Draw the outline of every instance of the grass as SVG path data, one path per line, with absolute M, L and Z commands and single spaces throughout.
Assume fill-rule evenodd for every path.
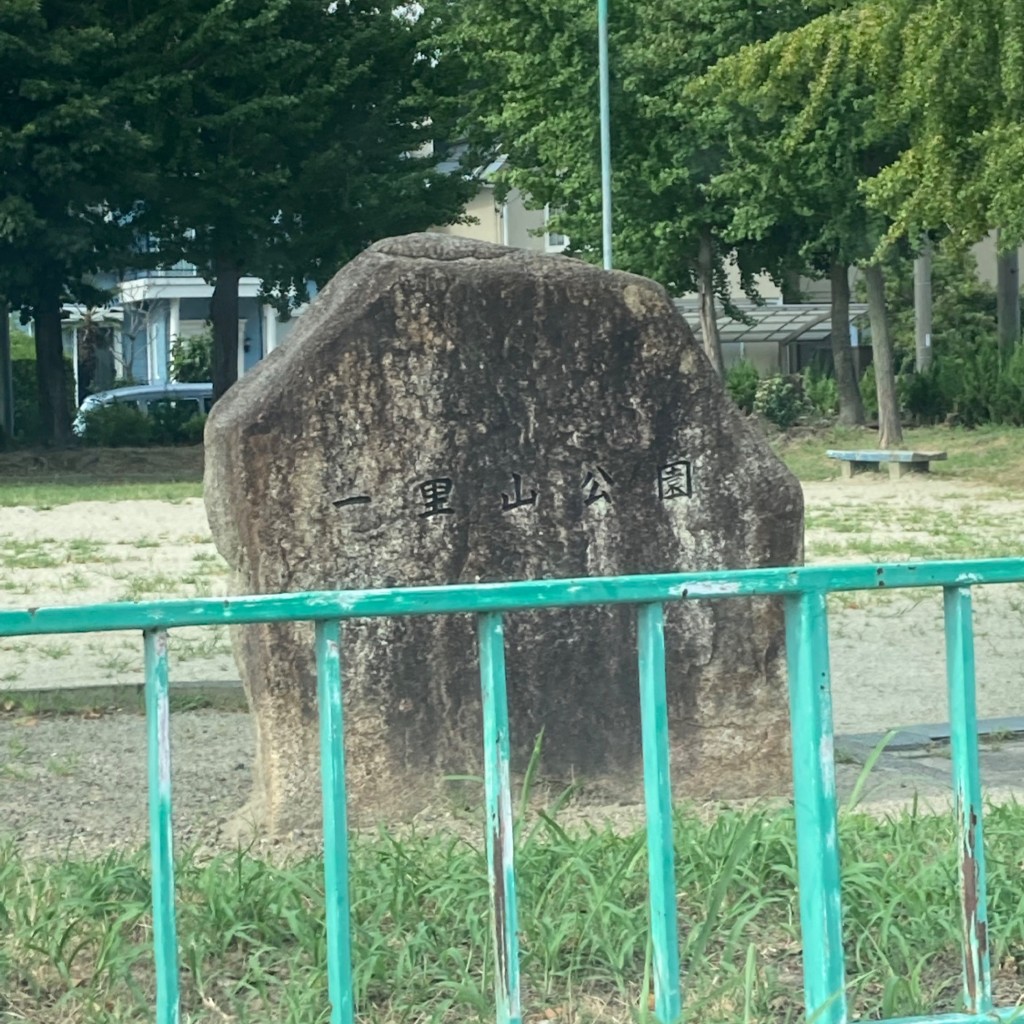
M 947 451 L 949 459 L 931 463 L 931 471 L 936 477 L 985 483 L 998 487 L 1019 487 L 1024 484 L 1024 447 L 1021 443 L 1024 432 L 1017 428 L 987 426 L 974 429 L 939 427 L 905 429 L 902 448 L 930 451 Z M 867 449 L 877 447 L 877 432 L 868 428 L 836 428 L 809 436 L 783 436 L 773 441 L 773 446 L 794 473 L 803 481 L 827 480 L 839 475 L 839 464 L 825 456 L 826 449 Z
M 200 596 L 211 596 L 214 582 L 223 575 L 221 568 L 215 564 L 203 563 L 200 569 L 189 573 L 174 575 L 161 572 L 146 572 L 134 574 L 118 578 L 122 586 L 116 597 L 117 601 L 139 601 L 163 597 Z
M 13 483 L 0 485 L 0 507 L 26 506 L 38 509 L 46 509 L 75 502 L 98 501 L 152 500 L 177 502 L 185 499 L 202 497 L 202 482 L 154 482 L 122 483 L 109 483 L 89 484 L 73 482 L 35 483 Z
M 443 834 L 391 837 L 383 834 L 353 839 L 351 868 L 355 995 L 361 1021 L 493 1021 L 493 959 L 485 862 L 480 846 Z M 148 863 L 144 854 L 114 854 L 90 860 L 28 861 L 9 848 L 0 852 L 0 969 L 8 979 L 0 991 L 0 1014 L 45 1024 L 110 1024 L 151 1018 L 153 999 Z M 795 838 L 791 813 L 725 812 L 709 824 L 682 813 L 676 825 L 676 877 L 687 1021 L 697 1024 L 801 1021 L 801 957 L 795 889 Z M 652 1020 L 643 979 L 648 976 L 645 837 L 590 828 L 570 834 L 550 815 L 520 830 L 517 863 L 525 1016 L 528 1021 L 617 1022 Z M 326 950 L 321 863 L 316 857 L 276 866 L 239 852 L 206 862 L 187 854 L 178 865 L 178 908 L 184 1021 L 206 1024 L 225 1022 L 326 1023 Z M 948 819 L 909 812 L 883 820 L 848 813 L 841 821 L 849 998 L 856 1017 L 873 1018 L 957 1010 L 961 1003 L 954 836 Z M 1011 1004 L 1019 992 L 1024 961 L 1024 912 L 1019 893 L 1019 837 L 1024 829 L 1024 808 L 1010 805 L 988 810 L 991 949 L 999 1001 Z

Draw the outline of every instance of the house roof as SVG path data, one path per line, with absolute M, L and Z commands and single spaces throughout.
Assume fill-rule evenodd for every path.
M 831 308 L 828 303 L 813 303 L 762 305 L 746 300 L 733 303 L 750 322 L 734 319 L 717 306 L 717 320 L 721 341 L 725 343 L 747 343 L 770 342 L 782 345 L 791 344 L 797 341 L 820 341 L 828 338 L 832 331 Z M 696 335 L 700 337 L 699 299 L 674 299 L 674 304 L 687 321 Z M 851 303 L 849 318 L 851 323 L 867 314 L 867 304 Z
M 461 143 L 450 147 L 444 160 L 437 163 L 436 168 L 440 173 L 452 174 L 462 170 L 461 160 L 467 151 L 469 147 Z M 493 176 L 504 167 L 507 162 L 507 156 L 501 154 L 489 162 L 476 168 L 470 173 L 469 177 L 480 180 L 484 185 L 491 184 Z

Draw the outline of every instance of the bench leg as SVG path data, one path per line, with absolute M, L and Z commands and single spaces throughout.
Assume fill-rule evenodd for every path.
M 878 462 L 859 461 L 855 462 L 847 461 L 841 462 L 841 474 L 844 479 L 849 479 L 858 474 L 868 472 L 879 472 L 880 466 Z
M 888 465 L 890 479 L 897 480 L 901 478 L 911 471 L 911 464 L 899 462 L 890 462 Z

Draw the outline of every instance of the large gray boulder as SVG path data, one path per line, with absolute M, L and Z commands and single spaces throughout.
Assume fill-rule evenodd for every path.
M 215 542 L 232 568 L 238 594 L 387 587 L 791 565 L 802 561 L 803 511 L 800 485 L 734 408 L 689 329 L 662 288 L 634 275 L 606 272 L 572 260 L 428 233 L 380 241 L 341 270 L 301 317 L 288 341 L 236 384 L 216 406 L 206 427 L 206 504 Z M 441 800 L 445 776 L 480 772 L 481 715 L 473 623 L 466 617 L 352 621 L 342 632 L 350 807 L 357 823 L 408 817 Z M 782 612 L 774 601 L 730 599 L 670 606 L 666 629 L 673 779 L 678 797 L 727 798 L 785 791 L 789 772 Z M 514 771 L 522 771 L 543 729 L 542 776 L 557 786 L 575 780 L 595 799 L 632 799 L 641 789 L 639 714 L 633 611 L 625 607 L 509 615 L 506 636 Z M 316 687 L 311 627 L 279 624 L 235 630 L 236 656 L 257 726 L 258 777 L 250 810 L 259 824 L 275 833 L 316 825 L 319 813 Z

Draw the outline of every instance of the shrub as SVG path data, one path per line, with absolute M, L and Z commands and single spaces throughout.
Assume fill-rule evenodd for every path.
M 835 379 L 820 373 L 812 367 L 804 372 L 803 388 L 808 404 L 821 415 L 827 417 L 834 417 L 838 412 L 838 391 Z
M 900 376 L 897 381 L 897 388 L 901 407 L 918 424 L 933 424 L 943 420 L 949 411 L 949 407 L 941 385 L 937 364 L 933 362 L 930 369 L 922 372 L 912 371 Z
M 872 363 L 867 368 L 861 378 L 859 384 L 861 396 L 866 418 L 870 420 L 878 418 L 877 385 L 875 367 Z
M 210 330 L 181 340 L 173 345 L 170 372 L 171 378 L 178 383 L 201 383 L 210 381 L 212 372 L 212 349 L 213 339 Z
M 22 444 L 35 444 L 41 441 L 41 426 L 35 357 L 12 359 L 12 379 L 14 398 L 14 440 Z M 74 371 L 70 360 L 65 359 L 65 375 L 69 415 L 73 417 L 76 411 L 74 379 Z
M 83 416 L 84 426 L 83 438 L 87 444 L 111 447 L 141 447 L 151 443 L 154 435 L 154 420 L 132 405 L 121 403 L 114 403 L 86 411 Z
M 750 361 L 743 360 L 726 371 L 726 388 L 733 400 L 742 411 L 748 415 L 752 412 L 760 378 L 756 368 Z
M 185 427 L 196 415 L 194 403 L 179 403 L 169 400 L 150 403 L 149 410 L 152 421 L 152 443 L 159 445 L 181 444 L 186 439 Z
M 204 439 L 204 433 L 207 416 L 203 413 L 194 413 L 182 426 L 179 441 L 187 445 L 194 445 L 201 444 Z
M 782 429 L 786 429 L 794 424 L 807 410 L 807 402 L 802 389 L 802 378 L 796 377 L 776 375 L 760 381 L 757 387 L 753 405 L 754 411 Z

